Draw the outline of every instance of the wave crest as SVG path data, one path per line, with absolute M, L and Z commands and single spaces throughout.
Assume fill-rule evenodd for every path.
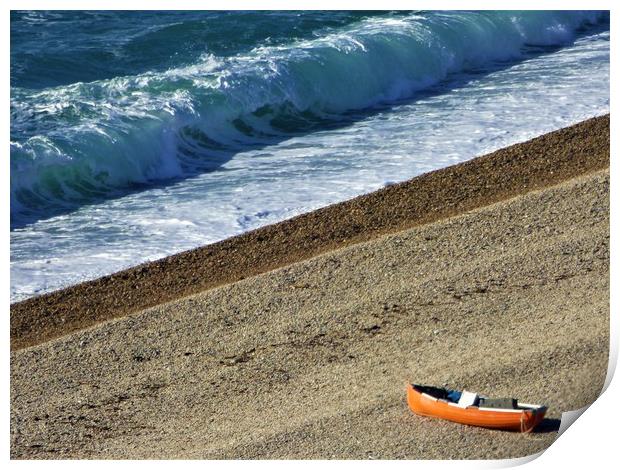
M 326 121 L 340 118 L 342 114 L 404 99 L 445 79 L 448 74 L 519 57 L 525 45 L 563 45 L 571 41 L 579 27 L 602 20 L 603 12 L 477 12 L 449 13 L 431 12 L 396 18 L 371 18 L 320 37 L 279 46 L 258 47 L 245 54 L 224 58 L 205 55 L 196 63 L 182 68 L 34 91 L 15 87 L 11 91 L 11 217 L 40 213 L 52 207 L 67 207 L 109 196 L 135 185 L 143 185 L 213 168 L 221 155 L 230 155 L 244 143 L 265 141 L 284 134 L 315 129 Z

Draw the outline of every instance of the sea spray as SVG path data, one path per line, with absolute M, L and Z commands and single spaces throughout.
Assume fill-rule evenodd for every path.
M 493 62 L 518 59 L 525 45 L 560 46 L 571 42 L 578 28 L 606 17 L 599 12 L 419 12 L 402 15 L 369 18 L 326 31 L 322 34 L 273 45 L 257 45 L 226 57 L 203 53 L 195 63 L 170 69 L 37 89 L 11 87 L 11 216 L 13 223 L 23 217 L 36 217 L 121 194 L 125 190 L 215 169 L 220 159 L 230 158 L 245 146 L 271 142 L 273 138 L 319 130 L 328 123 L 342 119 L 348 113 L 407 99 L 454 74 Z

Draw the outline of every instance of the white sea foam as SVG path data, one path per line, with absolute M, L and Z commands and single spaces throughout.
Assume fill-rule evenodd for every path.
M 456 74 L 437 88 L 410 101 L 370 112 L 366 111 L 337 126 L 249 147 L 218 163 L 217 171 L 203 173 L 172 184 L 152 187 L 30 224 L 11 231 L 11 297 L 16 300 L 112 272 L 122 268 L 211 242 L 379 188 L 388 183 L 401 181 L 427 171 L 446 166 L 587 118 L 609 111 L 609 32 L 600 32 L 577 40 L 575 45 L 482 73 Z M 128 152 L 163 148 L 170 176 L 182 171 L 174 149 L 179 140 L 189 149 L 201 149 L 199 139 L 179 137 L 179 126 L 168 121 L 170 140 L 161 137 L 161 127 L 123 151 Z M 57 143 L 40 138 L 37 145 L 54 154 Z M 143 170 L 127 163 L 122 172 L 139 175 Z M 103 127 L 109 139 L 121 138 L 117 130 Z M 166 166 L 148 166 L 157 174 Z M 148 98 L 137 96 L 136 102 L 148 103 Z M 14 143 L 16 151 L 24 151 L 21 143 Z M 186 108 L 183 112 L 190 117 L 193 112 Z M 47 158 L 44 153 L 37 153 L 36 158 Z M 565 34 L 561 29 L 548 34 Z
M 213 167 L 207 161 L 224 146 L 230 154 L 239 141 L 256 143 L 259 134 L 273 135 L 309 129 L 319 119 L 339 119 L 342 114 L 404 99 L 445 79 L 449 74 L 487 65 L 495 61 L 521 57 L 524 44 L 563 45 L 570 41 L 579 27 L 602 16 L 596 12 L 436 12 L 427 16 L 413 15 L 400 18 L 371 18 L 320 37 L 274 46 L 264 47 L 223 59 L 205 53 L 196 64 L 160 72 L 149 72 L 86 83 L 78 83 L 35 91 L 12 89 L 11 106 L 11 133 L 20 136 L 20 147 L 11 146 L 11 213 L 13 221 L 49 213 L 50 209 L 61 207 L 68 209 L 97 200 L 103 193 L 112 196 L 136 184 L 151 184 L 177 177 L 185 177 Z

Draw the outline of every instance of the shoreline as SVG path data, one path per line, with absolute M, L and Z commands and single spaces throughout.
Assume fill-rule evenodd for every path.
M 606 168 L 609 164 L 609 114 L 585 121 L 453 166 L 434 171 L 395 185 L 206 246 L 140 265 L 114 274 L 11 304 L 11 350 L 15 351 L 35 345 L 158 305 L 264 273 L 338 249 L 374 239 L 380 236 L 435 222 Z
M 609 169 L 602 169 L 452 217 L 337 249 L 289 266 L 157 306 L 11 354 L 11 457 L 17 459 L 309 459 L 501 459 L 530 455 L 549 447 L 555 440 L 562 412 L 587 406 L 597 398 L 606 377 L 609 349 Z M 412 382 L 432 384 L 548 405 L 547 419 L 532 433 L 514 433 L 471 427 L 412 414 L 405 401 L 405 385 Z

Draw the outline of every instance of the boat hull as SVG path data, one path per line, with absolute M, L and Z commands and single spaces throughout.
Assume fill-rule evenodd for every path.
M 413 386 L 409 385 L 407 391 L 407 399 L 410 409 L 416 414 L 429 417 L 436 417 L 463 424 L 488 428 L 521 432 L 531 432 L 544 418 L 546 407 L 540 407 L 523 410 L 508 410 L 486 409 L 473 406 L 462 408 L 443 400 L 435 398 L 416 390 Z

